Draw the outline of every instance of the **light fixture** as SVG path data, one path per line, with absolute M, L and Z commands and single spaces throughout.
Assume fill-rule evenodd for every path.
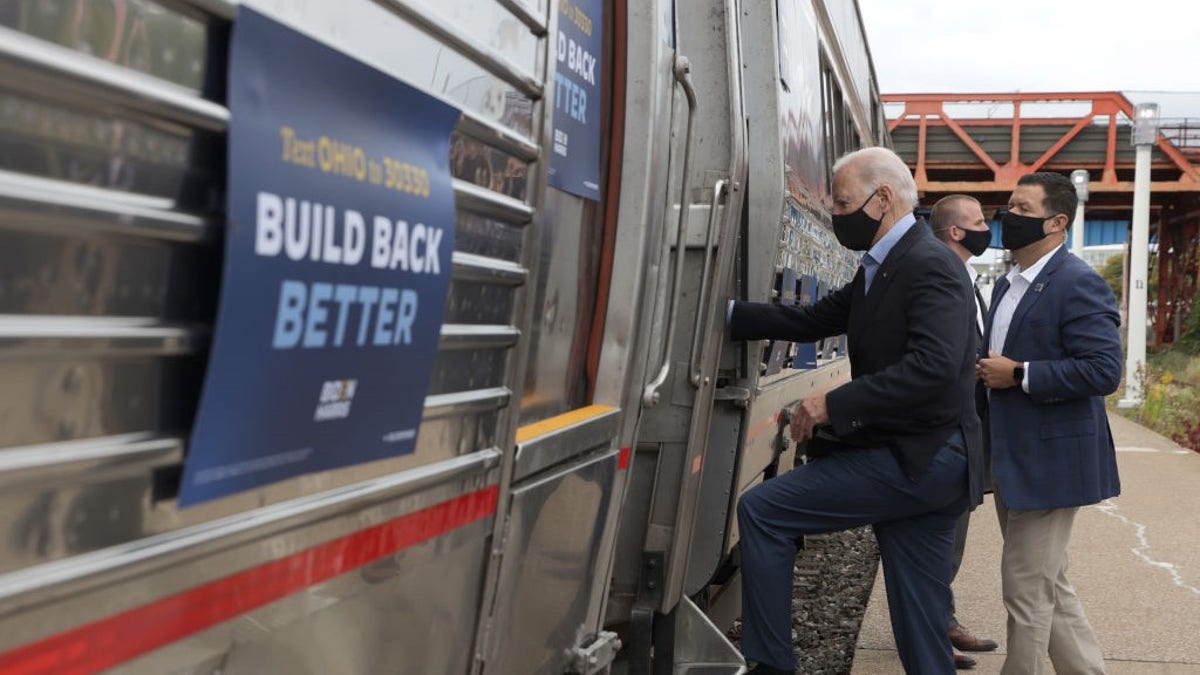
M 1075 188 L 1078 199 L 1082 202 L 1088 201 L 1089 191 L 1090 175 L 1088 171 L 1083 169 L 1073 170 L 1070 176 L 1071 181 Z
M 1154 145 L 1157 140 L 1159 117 L 1159 106 L 1155 103 L 1139 103 L 1135 108 L 1132 135 L 1132 146 Z

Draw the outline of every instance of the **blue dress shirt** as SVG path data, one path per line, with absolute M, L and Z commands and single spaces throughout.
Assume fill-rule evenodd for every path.
M 916 222 L 915 216 L 910 213 L 904 216 L 877 242 L 871 248 L 862 258 L 865 278 L 865 291 L 869 292 L 870 287 L 876 273 L 898 241 L 907 233 Z

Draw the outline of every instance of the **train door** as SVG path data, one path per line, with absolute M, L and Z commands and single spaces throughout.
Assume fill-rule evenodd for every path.
M 655 300 L 642 313 L 644 336 L 633 464 L 621 518 L 608 621 L 622 627 L 630 672 L 648 672 L 703 662 L 733 664 L 741 661 L 722 633 L 690 599 L 717 573 L 729 514 L 731 477 L 741 419 L 734 392 L 716 370 L 723 339 L 724 311 L 741 224 L 746 175 L 745 123 L 739 54 L 741 35 L 738 3 L 716 1 L 699 3 L 647 2 L 641 26 L 663 26 L 641 61 L 659 70 L 640 79 L 648 88 L 641 110 L 630 95 L 629 116 L 645 114 L 644 107 L 662 104 L 670 133 L 664 163 L 627 166 L 627 172 L 649 171 L 644 187 L 666 195 L 653 231 L 645 296 Z
M 750 9 L 745 20 L 762 39 L 746 46 L 747 90 L 753 92 L 752 108 L 777 124 L 758 124 L 763 131 L 751 137 L 750 150 L 755 159 L 748 198 L 749 225 L 746 232 L 745 261 L 739 271 L 740 290 L 746 300 L 808 305 L 851 279 L 858 264 L 856 256 L 839 245 L 829 226 L 829 190 L 832 164 L 838 156 L 862 146 L 848 116 L 853 98 L 843 85 L 852 78 L 844 73 L 845 50 L 854 53 L 855 37 L 862 32 L 852 5 L 837 5 L 832 13 L 826 3 L 802 0 L 776 0 Z M 843 335 L 812 343 L 763 342 L 742 344 L 738 366 L 740 382 L 750 393 L 735 486 L 737 496 L 773 475 L 790 470 L 798 460 L 787 429 L 787 408 L 810 393 L 842 383 L 851 375 Z M 737 543 L 736 531 L 726 544 L 731 548 Z M 772 265 L 754 265 L 752 261 L 772 261 Z
M 560 311 L 539 330 L 544 342 L 558 344 L 558 325 L 575 326 L 593 304 L 550 293 L 554 271 L 539 251 L 588 249 L 588 206 L 565 199 L 543 200 L 553 97 L 552 29 L 558 3 L 499 1 L 298 3 L 290 0 L 254 0 L 246 3 L 282 23 L 463 110 L 450 148 L 457 230 L 450 292 L 416 450 L 400 458 L 309 474 L 181 510 L 175 494 L 204 371 L 220 276 L 225 177 L 227 55 L 238 3 L 224 0 L 20 0 L 0 7 L 0 378 L 0 484 L 4 485 L 0 550 L 0 670 L 261 673 L 468 672 L 476 661 L 480 607 L 491 607 L 500 570 L 495 524 L 537 501 L 554 506 L 559 487 L 590 496 L 580 520 L 534 524 L 532 531 L 568 532 L 563 565 L 550 573 L 581 573 L 578 557 L 600 532 L 618 457 L 610 447 L 612 410 L 587 417 L 590 435 L 581 440 L 560 419 L 557 436 L 518 426 L 583 403 L 577 382 L 563 385 L 547 408 L 521 404 L 533 318 L 557 301 Z M 579 361 L 576 347 L 532 350 L 539 360 L 567 372 Z M 548 209 L 575 225 L 574 240 L 542 241 Z M 558 626 L 594 610 L 570 600 Z M 546 639 L 570 648 L 578 640 L 555 633 Z M 514 471 L 526 492 L 508 492 Z M 320 104 L 320 81 L 312 82 L 314 106 Z M 550 474 L 573 462 L 561 481 Z M 558 439 L 575 449 L 559 453 Z
M 524 358 L 514 459 L 502 492 L 503 516 L 497 523 L 495 566 L 486 584 L 479 656 L 483 673 L 590 673 L 606 669 L 621 643 L 602 627 L 603 607 L 621 489 L 629 458 L 619 441 L 626 402 L 628 359 L 612 352 L 626 349 L 638 301 L 613 288 L 641 280 L 640 253 L 623 242 L 634 239 L 639 226 L 618 223 L 618 208 L 623 182 L 626 10 L 622 2 L 551 2 L 546 31 L 551 38 L 547 80 L 556 83 L 544 114 L 556 140 L 548 152 L 558 152 L 557 142 L 584 143 L 571 119 L 580 104 L 575 95 L 581 82 L 599 81 L 588 93 L 600 95 L 590 114 L 598 115 L 589 130 L 600 144 L 595 185 L 572 185 L 548 180 L 546 162 L 540 167 L 543 189 L 529 290 L 527 354 Z
M 596 672 L 604 669 L 622 645 L 628 648 L 637 638 L 613 633 L 609 580 L 628 581 L 613 567 L 618 517 L 633 509 L 635 523 L 649 518 L 644 493 L 627 497 L 640 411 L 667 379 L 662 367 L 668 358 L 664 343 L 681 344 L 686 335 L 692 362 L 684 378 L 712 367 L 714 338 L 709 313 L 697 306 L 716 306 L 719 292 L 711 280 L 729 276 L 718 257 L 736 234 L 725 222 L 738 214 L 736 123 L 726 114 L 705 126 L 687 61 L 677 58 L 673 3 L 612 3 L 604 17 L 606 95 L 602 135 L 607 139 L 602 200 L 593 202 L 551 187 L 546 193 L 531 338 L 508 517 L 498 538 L 502 547 L 482 659 L 485 672 Z M 730 139 L 709 141 L 720 150 L 702 161 L 719 169 L 684 168 L 703 131 Z M 558 25 L 576 19 L 571 3 L 559 4 Z M 657 467 L 643 459 L 640 470 L 656 482 Z M 707 189 L 684 187 L 698 175 L 711 182 Z M 707 277 L 706 300 L 698 302 L 694 292 Z M 721 111 L 732 105 L 727 95 L 711 101 Z M 679 198 L 699 194 L 685 203 L 681 220 Z M 711 337 L 690 342 L 697 329 Z M 673 255 L 682 236 L 685 256 Z M 700 387 L 709 387 L 713 379 L 699 376 Z M 715 77 L 729 76 L 724 62 Z M 668 314 L 679 329 L 666 328 Z M 683 471 L 667 463 L 664 473 Z M 678 554 L 687 558 L 686 538 Z

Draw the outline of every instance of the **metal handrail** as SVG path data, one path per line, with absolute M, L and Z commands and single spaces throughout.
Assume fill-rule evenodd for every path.
M 436 38 L 470 59 L 493 75 L 508 83 L 531 100 L 540 100 L 544 94 L 543 82 L 531 74 L 526 72 L 494 49 L 478 45 L 467 39 L 463 30 L 449 21 L 424 9 L 423 4 L 414 0 L 374 0 L 382 7 L 407 20 L 431 36 Z
M 667 379 L 670 369 L 670 350 L 674 337 L 682 279 L 688 212 L 690 208 L 690 163 L 694 129 L 695 112 L 698 106 L 696 92 L 690 78 L 690 62 L 687 57 L 676 55 L 673 70 L 676 81 L 683 87 L 688 103 L 688 113 L 682 167 L 682 187 L 676 240 L 677 244 L 676 260 L 670 297 L 665 339 L 659 350 L 662 362 L 657 369 L 657 376 L 643 389 L 642 402 L 645 407 L 655 406 L 659 399 L 659 390 Z M 670 239 L 666 237 L 664 227 L 664 257 L 669 255 Z
M 687 439 L 688 455 L 692 458 L 692 473 L 683 479 L 678 499 L 659 612 L 672 612 L 683 596 L 689 568 L 700 563 L 688 559 L 698 525 L 697 518 L 703 474 L 709 470 L 706 457 L 712 448 L 711 425 L 713 410 L 709 407 L 715 394 L 711 380 L 705 379 L 698 386 L 695 406 L 691 409 Z M 736 244 L 740 229 L 741 211 L 738 200 L 744 197 L 747 163 L 745 144 L 746 120 L 743 112 L 742 69 L 739 59 L 741 39 L 736 3 L 726 3 L 724 10 L 726 45 L 725 59 L 728 79 L 730 111 L 730 162 L 727 175 L 727 205 L 722 216 L 725 221 L 718 246 L 712 283 L 728 283 L 738 249 Z M 721 349 L 709 333 L 701 347 L 715 351 L 700 355 L 703 362 L 707 356 L 714 363 Z M 716 307 L 700 310 L 710 323 L 716 319 Z
M 204 99 L 184 88 L 42 40 L 8 28 L 0 28 L 0 64 L 11 77 L 27 86 L 36 86 L 51 81 L 59 92 L 71 91 L 74 95 L 87 97 L 95 103 L 108 103 L 211 131 L 223 132 L 229 123 L 229 112 L 225 107 Z
M 699 386 L 702 376 L 697 363 L 702 342 L 701 333 L 708 313 L 707 306 L 709 293 L 712 285 L 712 279 L 710 274 L 712 258 L 714 232 L 717 228 L 717 220 L 718 207 L 728 187 L 728 181 L 720 178 L 714 185 L 712 203 L 710 208 L 705 247 L 704 263 L 701 275 L 701 288 L 693 330 L 693 340 L 689 360 L 689 380 L 693 386 Z
M 75 234 L 82 232 L 101 232 L 171 241 L 198 242 L 213 238 L 218 228 L 209 216 L 177 210 L 174 200 L 78 184 L 64 180 L 40 177 L 0 169 L 0 213 L 5 214 L 7 229 L 23 229 L 45 233 L 49 230 L 65 231 Z
M 425 396 L 424 403 L 423 421 L 447 417 L 464 415 L 473 412 L 487 412 L 509 406 L 513 392 L 505 386 L 495 387 Z
M 544 36 L 547 32 L 547 25 L 544 16 L 539 16 L 521 0 L 498 0 L 500 5 L 504 7 L 529 28 L 534 35 L 540 37 Z
M 1159 133 L 1177 148 L 1182 151 L 1192 153 L 1200 150 L 1200 119 L 1190 118 L 1164 118 L 1159 121 Z
M 508 260 L 459 251 L 454 251 L 452 254 L 453 276 L 454 281 L 465 281 L 491 284 L 515 286 L 523 285 L 528 279 L 528 270 L 519 264 Z
M 533 220 L 534 209 L 523 201 L 455 177 L 452 181 L 456 206 L 460 209 L 483 216 L 519 226 L 527 225 Z
M 506 349 L 516 345 L 521 334 L 520 330 L 514 326 L 501 324 L 459 324 L 445 323 L 441 326 L 439 341 L 439 350 L 494 349 Z
M 493 121 L 489 120 L 470 110 L 463 110 L 457 127 L 458 131 L 477 140 L 501 150 L 525 162 L 533 162 L 539 160 L 541 152 L 539 146 L 530 139 Z
M 207 331 L 200 328 L 163 322 L 154 318 L 57 315 L 0 314 L 0 359 L 23 359 L 64 354 L 69 351 L 74 357 L 89 356 L 178 356 L 196 353 L 207 338 Z

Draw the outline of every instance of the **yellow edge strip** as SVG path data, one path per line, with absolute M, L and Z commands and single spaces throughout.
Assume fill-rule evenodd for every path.
M 612 406 L 595 404 L 580 408 L 531 424 L 519 427 L 516 434 L 516 442 L 522 443 L 532 439 L 590 419 L 616 409 Z

